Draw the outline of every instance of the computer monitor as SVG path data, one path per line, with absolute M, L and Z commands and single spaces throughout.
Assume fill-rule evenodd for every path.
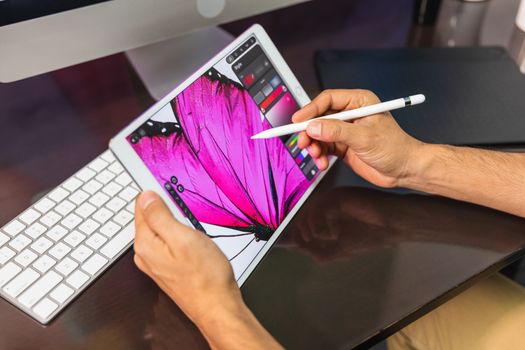
M 112 54 L 125 51 L 153 97 L 160 98 L 178 82 L 182 80 L 226 44 L 231 38 L 213 26 L 305 1 L 301 0 L 109 0 L 0 0 L 0 82 L 11 82 Z M 155 44 L 146 49 L 141 47 L 162 41 L 166 44 Z M 187 32 L 190 37 L 182 38 Z M 172 40 L 177 36 L 181 40 Z

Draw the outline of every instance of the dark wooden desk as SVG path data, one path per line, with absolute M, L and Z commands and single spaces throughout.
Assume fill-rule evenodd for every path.
M 305 349 L 367 347 L 392 333 L 524 253 L 525 241 L 525 220 L 474 206 L 434 197 L 381 192 L 370 188 L 344 167 L 336 167 L 289 227 L 281 239 L 243 288 L 246 301 L 267 328 L 288 348 Z M 106 148 L 109 138 L 153 102 L 121 54 L 0 87 L 0 226 L 27 207 L 38 194 L 53 187 Z M 147 349 L 206 348 L 206 343 L 196 329 L 172 302 L 144 275 L 134 266 L 129 252 L 47 327 L 43 327 L 4 301 L 0 299 L 0 349 Z M 318 47 L 388 47 L 405 45 L 410 26 L 412 0 L 392 1 L 343 0 L 327 2 L 319 0 L 294 8 L 287 9 L 227 25 L 227 29 L 237 33 L 256 20 L 266 27 L 296 74 L 311 94 L 318 92 L 311 53 Z

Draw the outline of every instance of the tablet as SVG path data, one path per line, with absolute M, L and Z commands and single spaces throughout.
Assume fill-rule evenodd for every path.
M 306 150 L 297 148 L 297 134 L 267 140 L 250 140 L 251 136 L 269 128 L 290 123 L 292 114 L 310 100 L 261 26 L 254 25 L 184 82 L 128 126 L 110 141 L 110 148 L 142 189 L 155 191 L 163 198 L 177 219 L 193 227 L 214 240 L 230 261 L 238 284 L 242 285 L 322 178 L 325 172 L 320 172 Z

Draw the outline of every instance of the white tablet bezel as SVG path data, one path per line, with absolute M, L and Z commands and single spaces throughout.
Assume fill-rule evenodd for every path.
M 111 139 L 109 146 L 111 150 L 133 178 L 142 190 L 152 190 L 160 195 L 178 220 L 192 227 L 189 221 L 185 218 L 164 189 L 150 172 L 128 142 L 127 137 L 131 134 L 174 98 L 219 61 L 245 42 L 251 36 L 255 36 L 259 42 L 262 49 L 272 62 L 274 67 L 279 73 L 283 81 L 299 104 L 303 106 L 311 101 L 261 25 L 255 24 L 242 34 L 234 41 L 204 65 L 186 80 L 145 112 Z M 326 173 L 326 171 L 319 174 L 317 178 L 310 186 L 271 237 L 236 281 L 240 287 L 243 284 L 278 238 L 284 229 Z M 334 164 L 334 158 L 330 162 L 330 167 Z

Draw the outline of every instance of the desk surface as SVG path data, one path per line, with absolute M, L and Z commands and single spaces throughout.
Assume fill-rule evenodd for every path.
M 385 337 L 525 252 L 525 220 L 475 206 L 430 196 L 384 192 L 372 189 L 344 167 L 336 166 L 295 218 L 280 240 L 243 288 L 246 301 L 265 326 L 288 348 L 340 348 L 365 347 Z M 110 137 L 153 102 L 124 57 L 120 54 L 0 87 L 0 140 L 0 226 L 26 207 L 38 194 L 53 187 L 105 149 Z M 32 349 L 90 349 L 94 348 L 143 349 L 206 348 L 206 343 L 193 325 L 167 297 L 133 265 L 132 254 L 129 252 L 47 327 L 42 327 L 6 302 L 0 299 L 1 348 Z M 378 0 L 372 9 L 368 0 L 334 0 L 329 7 L 318 1 L 227 25 L 228 30 L 237 33 L 255 20 L 264 25 L 307 90 L 314 95 L 318 90 L 313 69 L 313 51 L 317 48 L 388 47 L 405 45 L 410 26 L 410 0 L 397 1 Z M 287 29 L 291 16 L 304 26 L 292 33 Z M 312 26 L 320 18 L 326 18 L 324 25 Z

